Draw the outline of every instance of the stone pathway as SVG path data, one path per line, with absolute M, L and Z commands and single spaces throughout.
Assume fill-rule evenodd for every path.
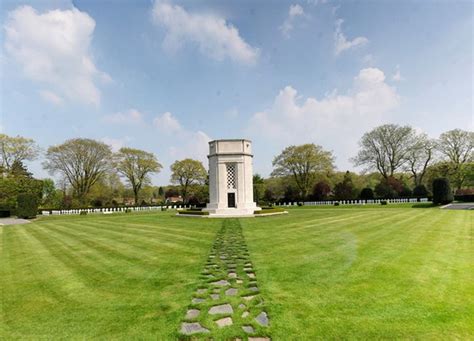
M 235 219 L 224 219 L 222 227 L 217 234 L 206 263 L 200 277 L 201 282 L 193 296 L 181 324 L 180 333 L 184 335 L 201 336 L 207 339 L 211 338 L 261 340 L 270 340 L 269 333 L 270 322 L 264 301 L 260 294 L 256 276 L 242 232 L 239 220 Z

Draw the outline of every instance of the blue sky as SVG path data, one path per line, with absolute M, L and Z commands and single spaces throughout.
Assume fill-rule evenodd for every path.
M 364 132 L 382 123 L 410 124 L 434 137 L 453 128 L 473 129 L 473 4 L 469 1 L 333 1 L 329 0 L 283 1 L 73 1 L 2 1 L 0 129 L 4 134 L 32 137 L 44 149 L 72 137 L 89 137 L 107 142 L 115 148 L 130 146 L 154 152 L 165 168 L 153 178 L 155 184 L 167 184 L 170 176 L 169 167 L 174 160 L 190 157 L 206 161 L 208 139 L 229 138 L 248 138 L 254 141 L 254 171 L 267 177 L 271 171 L 271 161 L 286 145 L 313 142 L 335 153 L 338 170 L 354 170 L 349 160 L 357 151 L 357 143 Z M 41 168 L 40 160 L 28 164 L 38 177 L 48 176 Z

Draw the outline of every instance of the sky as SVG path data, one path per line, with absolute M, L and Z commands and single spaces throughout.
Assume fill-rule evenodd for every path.
M 244 138 L 253 140 L 254 172 L 266 177 L 272 172 L 272 159 L 288 145 L 315 143 L 334 153 L 338 170 L 359 170 L 349 160 L 357 153 L 359 140 L 364 133 L 379 125 L 387 123 L 410 125 L 434 138 L 445 131 L 457 128 L 473 130 L 473 45 L 473 1 L 343 1 L 321 0 L 279 1 L 204 1 L 96 0 L 74 1 L 54 0 L 17 1 L 7 0 L 1 2 L 0 17 L 2 28 L 0 39 L 0 132 L 13 136 L 19 135 L 34 139 L 44 151 L 71 138 L 81 137 L 102 140 L 116 150 L 123 146 L 142 149 L 154 153 L 164 168 L 152 178 L 155 185 L 169 184 L 171 163 L 187 157 L 201 160 L 207 168 L 208 141 L 215 139 Z M 37 177 L 49 177 L 39 160 L 26 163 Z

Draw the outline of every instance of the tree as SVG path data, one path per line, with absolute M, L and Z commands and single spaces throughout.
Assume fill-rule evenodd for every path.
M 329 194 L 331 191 L 331 189 L 328 183 L 324 181 L 319 181 L 313 188 L 313 199 L 317 201 L 327 200 Z
M 305 144 L 297 146 L 290 146 L 284 149 L 281 154 L 275 157 L 273 161 L 273 165 L 274 169 L 271 176 L 292 176 L 294 179 L 299 190 L 299 195 L 302 199 L 306 198 L 314 182 L 315 176 L 317 172 L 331 172 L 334 168 L 334 158 L 331 152 L 323 150 L 321 146 L 313 144 Z
M 387 178 L 383 178 L 380 182 L 380 183 L 375 186 L 375 192 L 379 198 L 395 198 L 399 196 L 399 195 L 403 190 L 403 183 L 399 180 L 393 177 L 389 177 Z
M 179 184 L 181 188 L 181 191 L 184 203 L 187 203 L 188 195 L 188 189 L 190 185 L 195 184 L 204 184 L 207 178 L 207 172 L 201 162 L 197 160 L 189 159 L 183 159 L 185 160 L 176 161 L 170 166 L 172 174 L 171 177 L 171 182 L 174 183 Z
M 5 171 L 8 171 L 14 162 L 18 161 L 22 162 L 26 160 L 33 160 L 37 157 L 39 153 L 39 149 L 34 140 L 22 137 L 21 136 L 11 137 L 5 134 L 0 134 L 0 163 L 2 167 Z
M 355 197 L 354 188 L 352 181 L 351 175 L 349 171 L 347 171 L 342 182 L 337 183 L 334 188 L 334 193 L 335 199 L 340 200 L 349 200 L 354 198 Z
M 60 145 L 49 147 L 45 157 L 46 159 L 42 166 L 52 174 L 58 173 L 65 177 L 71 186 L 75 197 L 79 200 L 81 204 L 84 204 L 87 195 L 93 185 L 106 174 L 110 167 L 110 161 L 112 153 L 110 146 L 98 141 L 90 139 L 77 138 L 68 140 Z
M 474 132 L 465 131 L 460 129 L 453 129 L 455 130 L 448 131 L 440 135 L 437 145 L 437 148 L 445 158 L 452 166 L 452 170 L 454 183 L 457 189 L 460 189 L 463 185 L 465 178 L 464 173 L 462 170 L 463 166 L 467 163 L 474 161 L 473 153 L 474 145 Z
M 154 154 L 142 150 L 130 148 L 121 148 L 114 156 L 114 165 L 116 170 L 125 177 L 132 188 L 134 195 L 134 199 L 135 205 L 137 205 L 139 193 L 143 185 L 150 184 L 151 180 L 149 176 L 152 173 L 156 173 L 161 170 L 162 166 L 157 160 Z
M 361 148 L 356 157 L 352 159 L 353 163 L 357 166 L 365 166 L 367 170 L 376 170 L 386 179 L 393 176 L 396 170 L 402 167 L 407 160 L 408 154 L 412 145 L 415 134 L 413 129 L 409 126 L 400 126 L 393 124 L 388 124 L 377 127 L 369 132 L 365 133 L 359 143 Z
M 253 174 L 253 185 L 254 199 L 257 204 L 260 202 L 263 196 L 264 192 L 264 180 L 259 174 L 255 174 L 254 176 Z
M 406 170 L 411 171 L 415 185 L 416 186 L 421 185 L 429 164 L 432 160 L 434 151 L 436 145 L 435 141 L 429 139 L 425 133 L 414 136 L 411 146 L 409 146 L 407 156 Z
M 363 188 L 360 194 L 360 198 L 364 200 L 370 200 L 374 199 L 374 193 L 372 189 L 368 187 L 364 188 Z
M 449 180 L 446 178 L 438 178 L 433 181 L 433 203 L 436 204 L 447 204 L 453 201 L 453 195 L 450 186 Z
M 425 186 L 425 185 L 422 184 L 417 186 L 413 189 L 413 196 L 417 198 L 423 198 L 428 196 L 428 191 Z

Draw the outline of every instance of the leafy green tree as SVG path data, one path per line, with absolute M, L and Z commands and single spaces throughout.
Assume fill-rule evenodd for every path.
M 158 161 L 154 154 L 142 150 L 129 148 L 121 148 L 114 156 L 114 165 L 118 172 L 125 177 L 132 188 L 134 195 L 134 200 L 135 204 L 138 204 L 139 193 L 143 186 L 151 183 L 150 174 L 159 172 L 162 168 L 162 166 Z
M 313 144 L 305 144 L 297 146 L 290 146 L 284 149 L 281 154 L 275 157 L 273 161 L 273 165 L 274 169 L 271 176 L 292 176 L 296 184 L 299 191 L 299 196 L 303 199 L 305 199 L 310 191 L 317 173 L 322 172 L 328 173 L 333 171 L 334 167 L 334 158 L 331 152 L 323 150 L 321 146 Z
M 320 181 L 314 186 L 313 191 L 313 199 L 317 201 L 327 200 L 329 194 L 331 191 L 330 185 L 326 182 L 324 181 Z
M 184 203 L 188 203 L 188 190 L 190 185 L 197 184 L 205 184 L 207 177 L 207 172 L 201 162 L 197 160 L 189 159 L 190 158 L 176 161 L 170 167 L 172 173 L 171 178 L 171 182 L 177 184 L 181 187 L 181 191 Z
M 254 195 L 254 199 L 257 204 L 263 199 L 264 189 L 265 191 L 265 185 L 264 180 L 259 174 L 255 174 L 254 176 L 253 174 L 253 185 Z
M 356 195 L 355 194 L 355 189 L 353 184 L 351 175 L 349 171 L 348 170 L 344 176 L 344 180 L 335 185 L 334 189 L 334 193 L 335 199 L 340 200 L 347 200 L 354 199 Z
M 365 166 L 367 170 L 376 170 L 386 179 L 393 176 L 396 170 L 400 169 L 407 161 L 410 149 L 413 144 L 415 133 L 413 129 L 409 126 L 401 126 L 393 124 L 387 124 L 375 128 L 371 131 L 364 134 L 359 143 L 360 149 L 356 157 L 352 159 L 353 163 L 357 166 Z
M 444 156 L 444 160 L 450 163 L 451 167 L 451 174 L 453 178 L 453 182 L 457 189 L 460 189 L 463 185 L 467 175 L 465 169 L 463 170 L 465 165 L 474 161 L 473 148 L 474 150 L 474 132 L 466 131 L 459 129 L 455 129 L 441 134 L 438 140 L 437 147 L 440 153 Z
M 77 138 L 68 140 L 60 145 L 48 147 L 43 167 L 53 175 L 58 173 L 65 178 L 72 187 L 74 196 L 78 199 L 81 204 L 85 203 L 87 195 L 94 184 L 106 174 L 110 168 L 110 161 L 112 154 L 110 146 L 104 143 L 90 139 Z
M 0 134 L 0 163 L 4 171 L 8 171 L 15 161 L 19 161 L 22 162 L 26 160 L 35 160 L 39 153 L 39 148 L 34 141 L 34 140 L 26 138 L 20 136 L 12 137 L 5 134 Z

